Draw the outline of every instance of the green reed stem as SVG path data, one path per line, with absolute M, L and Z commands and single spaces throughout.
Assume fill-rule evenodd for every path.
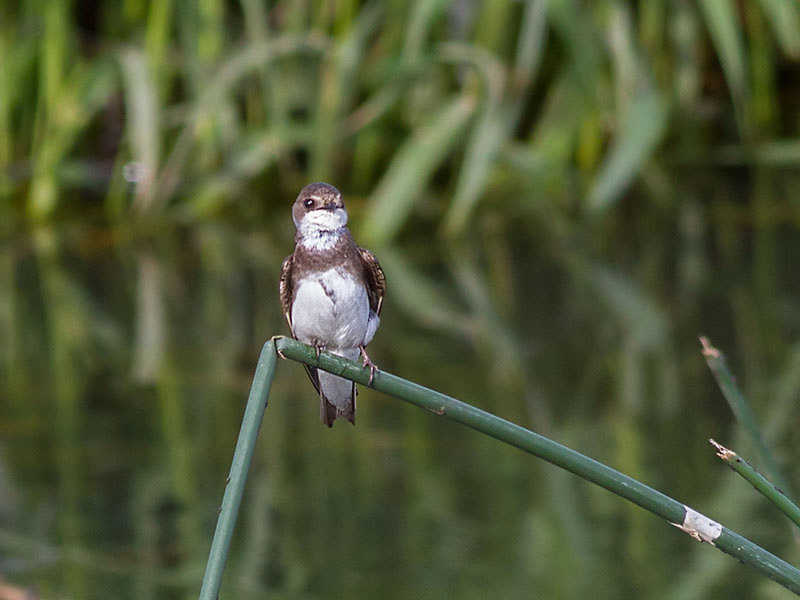
M 735 452 L 710 439 L 709 442 L 716 448 L 717 456 L 752 485 L 758 491 L 774 504 L 796 524 L 800 527 L 800 508 L 785 495 L 782 490 L 773 484 L 762 475 L 748 462 L 742 458 Z
M 275 339 L 271 339 L 263 346 L 249 395 L 223 498 L 200 594 L 200 600 L 216 600 L 219 591 L 233 533 L 240 506 L 247 477 L 273 378 L 276 361 Z
M 760 572 L 800 596 L 800 571 L 749 540 L 698 513 L 689 507 L 638 481 L 556 442 L 478 408 L 383 371 L 376 371 L 370 388 L 426 409 L 438 415 L 465 425 L 552 463 L 608 490 L 648 510 L 698 540 L 707 542 Z M 262 351 L 247 405 L 216 529 L 199 600 L 213 600 L 217 597 L 244 486 L 273 374 L 277 355 L 316 367 L 364 385 L 368 383 L 371 372 L 359 364 L 325 352 L 317 354 L 314 348 L 287 337 L 276 337 L 266 343 Z
M 724 354 L 712 345 L 707 337 L 701 336 L 702 353 L 732 411 L 749 436 L 759 455 L 764 468 L 771 476 L 778 486 L 788 495 L 790 489 L 777 463 L 769 449 L 762 435 L 755 417 L 745 397 L 737 384 L 734 376 L 729 369 Z
M 638 481 L 556 442 L 473 406 L 388 373 L 377 370 L 370 387 L 376 390 L 426 409 L 438 415 L 463 424 L 561 467 L 626 499 L 661 517 L 696 539 L 706 541 L 742 562 L 749 565 L 800 596 L 800 571 L 749 540 L 697 513 L 687 506 Z M 359 364 L 325 352 L 317 356 L 313 348 L 290 338 L 276 337 L 275 342 L 277 351 L 287 358 L 311 365 L 365 385 L 369 379 L 369 370 Z

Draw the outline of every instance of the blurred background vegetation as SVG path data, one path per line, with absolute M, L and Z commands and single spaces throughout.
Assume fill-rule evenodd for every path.
M 289 206 L 304 183 L 324 179 L 344 191 L 356 240 L 377 252 L 389 284 L 382 325 L 369 354 L 382 367 L 528 426 L 655 486 L 796 563 L 800 557 L 787 521 L 719 463 L 705 440 L 711 436 L 756 461 L 699 354 L 698 333 L 726 351 L 787 480 L 798 482 L 800 359 L 800 8 L 794 0 L 500 1 L 435 0 L 367 2 L 349 0 L 160 2 L 27 0 L 1 3 L 0 41 L 0 580 L 50 598 L 196 598 L 249 384 L 262 342 L 285 329 L 277 297 L 278 265 L 294 244 Z M 367 390 L 360 395 L 358 427 L 323 428 L 312 388 L 296 363 L 278 368 L 222 597 L 549 598 L 785 598 L 789 593 L 617 498 L 512 450 Z

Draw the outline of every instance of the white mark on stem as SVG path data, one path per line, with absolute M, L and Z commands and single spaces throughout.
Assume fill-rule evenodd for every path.
M 706 542 L 714 546 L 714 542 L 721 534 L 723 529 L 721 525 L 689 507 L 684 505 L 685 511 L 684 519 L 682 524 L 674 523 L 672 524 L 699 541 Z

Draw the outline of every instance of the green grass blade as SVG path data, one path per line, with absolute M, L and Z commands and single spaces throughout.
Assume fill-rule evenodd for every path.
M 357 21 L 336 45 L 333 51 L 323 63 L 316 108 L 313 143 L 310 149 L 311 153 L 310 180 L 322 181 L 331 179 L 337 153 L 337 146 L 340 142 L 340 128 L 344 111 L 350 107 L 354 93 L 357 89 L 357 75 L 363 57 L 367 50 L 369 38 L 377 26 L 382 12 L 378 4 L 371 4 L 362 11 Z
M 547 20 L 547 0 L 527 0 L 524 7 L 520 25 L 520 33 L 517 45 L 514 68 L 515 77 L 522 79 L 526 84 L 533 80 L 538 71 L 545 45 Z
M 484 103 L 480 117 L 470 133 L 452 202 L 444 218 L 443 229 L 448 236 L 460 233 L 466 225 L 487 184 L 491 166 L 503 143 L 509 134 L 509 122 L 506 114 L 503 110 L 502 95 L 505 86 L 506 72 L 502 64 L 490 54 L 480 49 L 459 44 L 446 44 L 441 47 L 442 56 L 448 60 L 464 61 L 473 66 L 480 75 L 486 90 Z
M 653 297 L 630 277 L 619 271 L 600 263 L 571 258 L 568 262 L 576 279 L 587 284 L 594 296 L 605 303 L 610 314 L 614 315 L 622 328 L 644 348 L 654 349 L 661 347 L 667 336 L 669 321 L 663 309 Z
M 70 43 L 69 32 L 69 11 L 66 3 L 56 2 L 49 2 L 42 7 L 44 28 L 40 36 L 38 98 L 32 160 L 34 164 L 34 173 L 31 181 L 27 207 L 29 215 L 36 219 L 41 219 L 50 215 L 55 208 L 57 201 L 57 187 L 55 173 L 59 157 L 51 140 L 53 125 L 59 106 L 63 102 L 66 65 Z
M 674 47 L 668 59 L 671 66 L 670 86 L 679 110 L 684 110 L 698 102 L 702 92 L 702 83 L 704 71 L 701 30 L 700 20 L 694 3 L 686 2 L 670 2 L 669 22 L 672 33 Z
M 28 212 L 35 219 L 47 219 L 58 206 L 60 176 L 70 151 L 93 118 L 104 107 L 115 90 L 115 83 L 111 68 L 111 60 L 98 60 L 91 63 L 79 63 L 74 65 L 67 76 L 60 80 L 59 101 L 50 114 L 39 113 L 41 118 L 37 123 L 37 138 L 34 143 L 33 170 L 29 193 Z
M 367 245 L 383 245 L 394 237 L 409 217 L 419 195 L 437 167 L 444 161 L 463 132 L 475 109 L 476 101 L 472 95 L 462 94 L 450 100 L 424 124 L 420 126 L 398 151 L 387 171 L 376 187 L 359 239 L 363 239 Z
M 151 3 L 147 19 L 147 25 L 145 33 L 144 46 L 149 68 L 153 72 L 158 74 L 157 80 L 160 85 L 164 78 L 165 68 L 169 63 L 167 59 L 170 29 L 173 19 L 173 0 L 165 0 L 161 2 Z
M 420 60 L 432 28 L 436 21 L 449 4 L 448 0 L 420 0 L 409 5 L 410 14 L 407 20 L 408 22 L 404 35 L 402 54 L 402 61 L 412 64 Z
M 413 266 L 408 258 L 390 245 L 381 250 L 381 263 L 386 271 L 392 274 L 393 286 L 407 291 L 394 300 L 404 311 L 413 316 L 415 320 L 428 327 L 436 327 L 460 336 L 468 336 L 472 334 L 476 326 L 471 315 L 446 295 L 438 284 L 425 277 Z
M 772 393 L 773 400 L 771 404 L 772 410 L 764 426 L 765 433 L 770 440 L 776 431 L 780 431 L 786 423 L 796 422 L 798 414 L 798 406 L 797 399 L 800 395 L 800 343 L 795 343 L 788 349 L 787 354 L 786 364 L 776 376 L 775 383 Z
M 274 128 L 281 130 L 286 124 L 287 119 L 285 98 L 281 93 L 281 83 L 278 73 L 273 65 L 265 65 L 259 72 L 259 79 L 261 91 L 260 103 L 268 121 Z M 244 27 L 250 44 L 257 44 L 266 42 L 274 35 L 269 25 L 267 7 L 259 0 L 241 0 L 242 9 L 244 17 Z
M 728 0 L 701 0 L 699 4 L 703 13 L 710 35 L 726 78 L 731 95 L 740 131 L 743 135 L 748 131 L 749 89 L 747 81 L 747 63 L 742 33 L 736 13 L 735 3 Z
M 517 16 L 513 10 L 513 5 L 503 0 L 490 0 L 474 4 L 476 8 L 476 13 L 473 36 L 473 42 L 477 45 L 496 52 L 501 51 L 510 34 L 509 27 L 514 25 Z
M 796 59 L 800 56 L 800 4 L 795 0 L 759 0 L 759 4 L 771 26 L 782 49 L 789 56 Z
M 564 47 L 568 64 L 561 70 L 562 74 L 567 75 L 574 80 L 576 92 L 582 96 L 581 101 L 589 103 L 596 101 L 597 86 L 601 83 L 605 69 L 603 62 L 604 49 L 597 31 L 597 27 L 591 11 L 596 7 L 583 6 L 575 0 L 548 2 L 549 22 Z
M 153 71 L 149 69 L 145 53 L 129 47 L 120 54 L 120 64 L 128 116 L 126 124 L 131 151 L 131 157 L 136 167 L 134 208 L 143 213 L 149 209 L 152 198 L 152 185 L 157 173 L 160 153 L 159 117 L 160 113 L 157 89 Z
M 236 53 L 222 63 L 211 79 L 215 85 L 208 86 L 197 100 L 185 125 L 176 139 L 154 186 L 153 198 L 151 203 L 154 209 L 162 207 L 172 196 L 180 183 L 193 146 L 199 125 L 206 119 L 211 118 L 233 88 L 248 74 L 291 55 L 308 53 L 319 54 L 327 47 L 327 40 L 313 35 L 304 36 L 284 35 L 260 44 L 248 46 Z
M 154 383 L 164 359 L 167 342 L 166 309 L 163 294 L 163 280 L 162 265 L 151 251 L 142 251 L 137 258 L 136 304 L 134 332 L 132 346 L 133 357 L 131 370 L 133 378 L 139 383 Z
M 717 456 L 775 505 L 798 526 L 800 526 L 800 508 L 796 505 L 777 487 L 770 482 L 753 467 L 750 463 L 743 459 L 735 452 L 710 439 L 709 442 L 716 448 Z
M 667 123 L 668 107 L 654 90 L 632 98 L 630 109 L 626 114 L 619 135 L 614 141 L 606 159 L 602 164 L 588 195 L 587 208 L 592 215 L 600 215 L 613 207 L 635 178 L 643 164 L 649 159 L 664 136 Z

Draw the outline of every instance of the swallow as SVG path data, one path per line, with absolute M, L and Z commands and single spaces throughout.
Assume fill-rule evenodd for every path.
M 370 384 L 376 368 L 366 353 L 366 347 L 373 338 L 380 323 L 380 314 L 386 287 L 385 274 L 372 251 L 357 246 L 347 226 L 348 217 L 341 192 L 328 183 L 313 183 L 303 187 L 293 205 L 292 214 L 296 231 L 294 252 L 282 262 L 279 290 L 282 308 L 292 335 L 297 340 L 314 346 L 318 352 L 324 350 L 351 360 L 362 355 L 362 365 L 370 367 Z M 331 428 L 336 419 L 343 418 L 355 424 L 356 387 L 354 382 L 306 365 L 307 372 L 320 397 L 320 413 L 322 422 Z

